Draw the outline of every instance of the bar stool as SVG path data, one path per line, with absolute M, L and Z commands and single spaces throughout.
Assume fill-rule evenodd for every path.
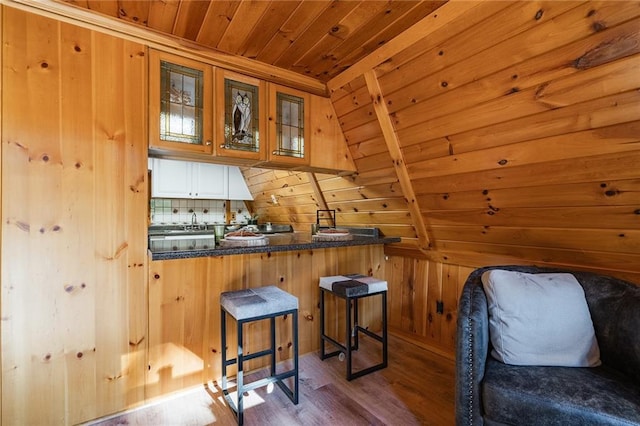
M 298 298 L 274 286 L 265 287 L 220 293 L 221 313 L 221 333 L 222 375 L 221 386 L 225 399 L 236 416 L 239 425 L 243 424 L 243 393 L 273 383 L 277 384 L 294 404 L 298 404 L 299 397 L 298 378 Z M 276 373 L 276 359 L 275 318 L 289 314 L 292 315 L 294 365 L 292 369 L 281 373 Z M 270 348 L 245 356 L 243 349 L 243 324 L 264 319 L 270 319 Z M 270 376 L 250 383 L 244 383 L 243 372 L 243 362 L 266 355 L 271 355 Z M 237 358 L 227 359 L 227 352 L 226 319 L 227 313 L 237 321 Z M 228 390 L 227 375 L 227 367 L 237 363 L 237 405 L 232 399 Z M 294 378 L 292 389 L 285 384 L 283 380 L 292 377 Z
M 388 285 L 386 281 L 358 274 L 350 274 L 352 275 L 320 277 L 320 358 L 323 360 L 330 357 L 343 354 L 347 361 L 346 372 L 346 378 L 350 381 L 354 379 L 386 367 L 388 363 L 387 338 L 387 309 L 386 305 Z M 346 310 L 346 340 L 344 344 L 327 335 L 325 331 L 325 292 L 345 300 Z M 382 344 L 382 362 L 355 372 L 352 371 L 352 351 L 357 351 L 359 347 L 358 337 L 359 333 L 363 333 Z M 381 295 L 382 327 L 382 336 L 361 327 L 358 323 L 358 301 L 363 298 L 371 297 L 377 295 Z M 328 342 L 338 348 L 337 350 L 327 353 L 325 349 L 325 342 Z M 352 320 L 352 301 L 353 303 L 353 323 Z

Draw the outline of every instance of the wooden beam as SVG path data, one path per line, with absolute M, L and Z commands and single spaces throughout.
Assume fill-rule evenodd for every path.
M 387 60 L 402 51 L 408 48 L 417 42 L 440 29 L 455 19 L 482 3 L 477 1 L 463 1 L 453 0 L 448 2 L 391 40 L 332 79 L 327 83 L 327 87 L 331 93 Z
M 418 237 L 418 245 L 421 250 L 427 250 L 431 249 L 429 236 L 410 180 L 406 165 L 393 124 L 389 115 L 385 100 L 374 70 L 368 70 L 364 75 L 367 86 L 389 153 L 403 193 L 407 201 L 410 215 Z
M 324 195 L 318 183 L 315 173 L 308 172 L 307 175 L 310 183 L 313 189 L 314 195 L 316 199 L 321 210 L 329 210 L 328 206 L 324 197 Z M 335 227 L 336 225 L 335 220 L 335 216 L 330 223 L 330 225 Z
M 144 44 L 152 48 L 208 63 L 258 78 L 291 87 L 322 96 L 327 96 L 326 85 L 319 80 L 257 61 L 207 48 L 189 40 L 170 36 L 152 29 L 133 24 L 114 18 L 94 13 L 67 3 L 50 0 L 0 0 L 0 4 L 103 33 L 127 40 Z

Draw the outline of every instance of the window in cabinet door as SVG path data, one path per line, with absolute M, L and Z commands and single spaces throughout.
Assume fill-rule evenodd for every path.
M 202 71 L 167 62 L 161 60 L 161 99 L 160 122 L 160 138 L 165 141 L 178 142 L 190 144 L 202 144 L 203 122 L 203 75 Z
M 275 154 L 299 158 L 304 158 L 304 99 L 300 97 L 278 92 L 276 103 L 276 126 L 277 144 Z
M 254 85 L 229 79 L 225 79 L 225 135 L 224 147 L 229 149 L 253 152 L 259 152 L 259 112 L 258 108 L 259 88 Z

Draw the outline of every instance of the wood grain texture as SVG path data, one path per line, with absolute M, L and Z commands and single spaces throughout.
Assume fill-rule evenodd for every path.
M 137 119 L 146 116 L 146 55 L 143 46 L 9 8 L 3 8 L 3 55 L 12 72 L 3 72 L 3 119 L 12 123 L 3 127 L 3 205 L 8 206 L 3 212 L 3 284 L 2 312 L 12 320 L 3 322 L 3 370 L 11 374 L 3 374 L 3 423 L 11 424 L 76 423 L 124 409 L 142 401 L 145 366 L 146 312 L 145 282 L 147 182 L 146 175 L 146 130 Z
M 245 425 L 318 424 L 334 423 L 355 425 L 388 424 L 418 425 L 423 424 L 445 425 L 454 423 L 454 368 L 453 361 L 391 336 L 389 346 L 393 353 L 387 368 L 350 382 L 345 381 L 344 374 L 345 363 L 334 358 L 323 361 L 313 352 L 300 357 L 300 403 L 294 406 L 280 390 L 269 392 L 267 388 L 260 388 L 250 392 L 246 400 L 250 402 L 245 409 Z M 233 424 L 235 420 L 231 411 L 221 400 L 221 392 L 217 383 L 209 383 L 173 396 L 161 399 L 152 404 L 111 417 L 100 419 L 94 424 L 101 425 L 128 424 Z M 378 346 L 370 339 L 364 338 L 357 357 L 359 362 L 367 362 L 374 356 Z M 265 371 L 261 370 L 247 376 L 247 380 L 255 380 L 265 376 Z
M 149 269 L 149 369 L 145 386 L 146 399 L 168 394 L 212 380 L 219 380 L 221 373 L 220 292 L 274 285 L 297 297 L 299 305 L 299 353 L 303 354 L 317 351 L 319 347 L 319 295 L 318 284 L 320 276 L 361 273 L 383 279 L 385 275 L 385 263 L 382 246 L 365 246 L 297 252 L 281 252 L 158 261 L 151 261 Z M 260 321 L 245 325 L 244 352 L 248 354 L 265 349 L 268 345 L 268 322 Z M 278 363 L 292 358 L 291 318 L 279 318 L 276 323 L 276 342 Z M 360 304 L 360 325 L 375 331 L 380 330 L 381 324 L 379 301 L 367 301 Z M 344 338 L 344 306 L 335 300 L 327 302 L 327 315 L 337 310 L 335 322 L 327 321 L 327 329 Z M 228 357 L 235 357 L 236 327 L 230 318 L 227 324 Z M 248 361 L 247 371 L 264 367 L 270 360 L 266 357 Z

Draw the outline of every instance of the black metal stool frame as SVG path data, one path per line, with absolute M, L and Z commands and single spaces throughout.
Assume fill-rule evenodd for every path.
M 340 354 L 344 352 L 347 361 L 346 372 L 346 378 L 349 381 L 370 373 L 387 367 L 388 363 L 388 357 L 387 344 L 388 340 L 387 331 L 387 290 L 355 296 L 343 296 L 322 287 L 320 289 L 320 358 L 323 360 Z M 346 327 L 345 344 L 344 344 L 325 334 L 325 292 L 345 300 L 346 310 Z M 382 361 L 379 363 L 356 372 L 352 372 L 352 351 L 357 351 L 359 346 L 358 336 L 361 332 L 382 343 Z M 382 303 L 382 334 L 381 336 L 362 327 L 358 323 L 358 301 L 363 298 L 370 297 L 380 294 Z M 325 342 L 329 342 L 339 348 L 332 352 L 326 353 L 325 348 Z M 351 303 L 353 300 L 353 327 L 352 324 L 352 312 Z
M 221 307 L 221 339 L 222 371 L 221 386 L 225 399 L 236 416 L 239 426 L 243 424 L 244 405 L 243 393 L 275 382 L 293 403 L 297 405 L 299 400 L 299 386 L 298 333 L 298 310 L 294 309 L 261 316 L 252 317 L 240 320 L 236 319 L 237 325 L 237 341 L 238 349 L 237 358 L 227 359 L 226 318 L 227 311 Z M 276 373 L 275 321 L 276 317 L 292 314 L 293 342 L 294 364 L 293 369 L 277 374 Z M 270 348 L 248 355 L 244 355 L 243 348 L 243 324 L 264 319 L 270 319 Z M 268 355 L 271 355 L 270 376 L 245 384 L 243 374 L 243 362 Z M 228 390 L 227 373 L 227 367 L 237 363 L 238 369 L 236 380 L 237 406 L 233 401 Z M 282 381 L 290 377 L 294 377 L 294 390 L 291 389 Z

